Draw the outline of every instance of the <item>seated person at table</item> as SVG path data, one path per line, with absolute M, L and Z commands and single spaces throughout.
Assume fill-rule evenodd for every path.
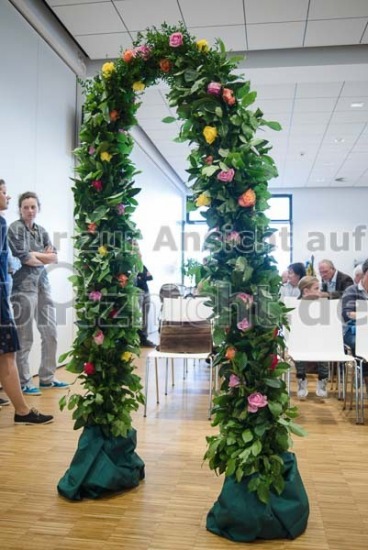
M 326 259 L 319 262 L 319 271 L 322 281 L 321 291 L 323 292 L 322 297 L 326 297 L 330 299 L 337 299 L 341 297 L 346 288 L 353 284 L 352 278 L 348 275 L 336 269 L 332 261 Z
M 300 299 L 317 299 L 321 298 L 321 292 L 319 286 L 320 284 L 318 279 L 313 276 L 305 276 L 300 280 L 298 285 L 300 292 Z M 297 395 L 299 399 L 303 400 L 308 396 L 308 391 L 306 373 L 306 363 L 300 361 L 295 362 L 296 370 L 296 376 L 298 380 L 298 386 Z M 319 362 L 318 365 L 318 378 L 316 392 L 317 397 L 326 398 L 327 394 L 328 364 Z
M 300 291 L 298 285 L 300 279 L 306 275 L 306 270 L 304 264 L 300 262 L 296 262 L 298 263 L 293 263 L 288 266 L 288 282 L 280 287 L 280 295 L 281 299 L 284 297 L 294 297 L 298 298 L 300 295 Z

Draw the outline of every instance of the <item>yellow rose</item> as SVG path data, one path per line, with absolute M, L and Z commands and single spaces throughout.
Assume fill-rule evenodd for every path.
M 108 253 L 108 251 L 106 247 L 102 245 L 98 249 L 98 253 L 102 256 L 106 256 Z
M 121 356 L 121 360 L 127 362 L 131 360 L 133 356 L 133 353 L 126 351 L 127 352 L 123 352 Z
M 137 81 L 133 83 L 132 88 L 134 91 L 139 92 L 144 90 L 145 89 L 145 85 L 144 83 L 140 81 Z
M 207 40 L 203 39 L 200 40 L 196 42 L 197 47 L 200 51 L 207 52 L 209 51 L 209 45 Z
M 205 139 L 208 144 L 212 144 L 215 140 L 218 134 L 218 133 L 216 128 L 211 126 L 206 126 L 203 130 L 203 135 Z
M 204 206 L 209 206 L 211 202 L 211 198 L 208 194 L 204 193 L 201 193 L 197 198 L 195 202 L 197 207 Z
M 116 70 L 113 62 L 106 62 L 102 67 L 102 76 L 107 79 L 111 77 L 112 73 Z
M 113 156 L 109 153 L 105 151 L 100 154 L 100 157 L 102 161 L 110 162 L 110 161 L 112 157 Z

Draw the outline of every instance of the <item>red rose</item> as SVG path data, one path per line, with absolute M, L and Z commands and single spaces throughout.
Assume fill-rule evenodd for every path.
M 208 155 L 204 160 L 204 163 L 208 165 L 212 165 L 213 161 L 214 160 L 212 155 Z
M 123 52 L 121 56 L 124 62 L 128 63 L 132 60 L 134 56 L 133 51 L 128 49 Z
M 274 371 L 278 363 L 278 357 L 275 353 L 274 355 L 271 355 L 271 362 L 270 369 Z
M 93 375 L 96 372 L 94 364 L 90 362 L 86 362 L 83 367 L 84 373 L 89 376 Z
M 118 110 L 114 109 L 109 114 L 110 120 L 113 122 L 117 121 L 120 117 L 120 114 Z
M 125 287 L 127 285 L 129 278 L 128 276 L 124 274 L 120 274 L 117 278 L 118 278 L 119 284 L 121 287 Z
M 89 233 L 95 233 L 97 228 L 97 224 L 93 222 L 91 223 L 89 223 L 87 227 Z

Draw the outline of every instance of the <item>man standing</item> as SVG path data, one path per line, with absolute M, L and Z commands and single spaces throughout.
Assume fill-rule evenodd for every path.
M 140 343 L 142 347 L 156 347 L 156 345 L 148 339 L 148 317 L 150 306 L 150 297 L 149 288 L 147 282 L 153 280 L 152 276 L 146 267 L 147 266 L 143 266 L 143 272 L 138 273 L 136 285 L 140 289 L 139 298 L 139 304 L 141 309 L 142 315 L 142 328 L 138 331 L 140 338 Z
M 326 297 L 332 299 L 340 298 L 347 287 L 353 285 L 353 281 L 350 276 L 339 271 L 337 271 L 332 261 L 324 259 L 319 264 L 319 271 L 322 281 L 322 297 Z

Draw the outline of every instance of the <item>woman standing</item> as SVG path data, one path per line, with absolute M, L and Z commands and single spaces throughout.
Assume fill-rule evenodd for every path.
M 18 374 L 15 362 L 15 354 L 19 349 L 19 343 L 17 334 L 11 314 L 9 305 L 8 292 L 8 256 L 6 222 L 4 218 L 0 214 L 0 381 L 4 390 L 11 401 L 15 409 L 14 421 L 18 424 L 46 424 L 53 421 L 53 416 L 40 414 L 36 409 L 30 409 L 25 401 L 21 391 Z M 7 194 L 5 181 L 0 179 L 0 212 L 7 209 L 10 198 Z
M 21 347 L 16 356 L 19 375 L 23 393 L 27 395 L 41 395 L 40 388 L 63 388 L 69 385 L 55 379 L 57 339 L 57 334 L 55 308 L 51 296 L 47 273 L 44 266 L 50 264 L 57 263 L 57 254 L 45 229 L 34 222 L 40 208 L 40 202 L 35 192 L 25 192 L 19 198 L 19 205 L 20 218 L 9 226 L 8 237 L 13 256 L 20 260 L 21 266 L 14 274 L 11 299 Z M 39 369 L 40 389 L 33 385 L 29 362 L 29 355 L 33 342 L 33 322 L 34 318 L 41 336 L 41 361 Z

